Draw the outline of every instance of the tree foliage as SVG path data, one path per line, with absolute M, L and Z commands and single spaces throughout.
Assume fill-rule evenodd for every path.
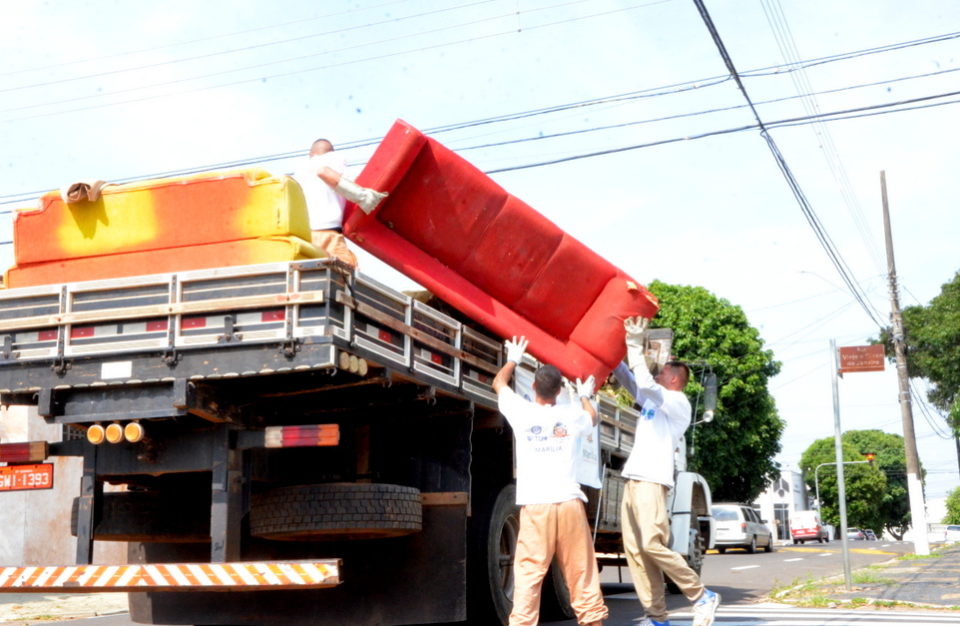
M 773 459 L 779 451 L 784 422 L 777 413 L 774 401 L 767 388 L 768 380 L 780 371 L 780 363 L 774 360 L 772 352 L 765 350 L 758 331 L 750 325 L 742 309 L 700 287 L 671 285 L 655 280 L 648 286 L 660 301 L 660 310 L 649 326 L 672 328 L 674 332 L 673 354 L 686 361 L 706 363 L 718 377 L 718 403 L 713 422 L 696 425 L 687 432 L 688 444 L 696 450 L 689 458 L 688 469 L 702 474 L 710 484 L 715 501 L 752 501 L 763 491 L 768 483 L 779 476 L 779 466 Z M 694 407 L 703 391 L 699 374 L 707 368 L 696 366 L 686 391 Z
M 906 461 L 902 436 L 877 430 L 847 431 L 841 436 L 843 462 L 865 461 L 867 452 L 876 455 L 873 463 L 844 465 L 848 526 L 869 528 L 884 528 L 899 541 L 910 524 L 910 511 L 906 477 Z M 809 491 L 815 495 L 818 482 L 821 505 L 821 519 L 839 528 L 839 503 L 836 464 L 835 441 L 832 436 L 814 441 L 802 455 L 800 464 Z
M 960 271 L 950 281 L 942 286 L 940 294 L 931 300 L 928 306 L 911 306 L 902 310 L 904 325 L 908 372 L 911 377 L 926 378 L 932 384 L 927 399 L 946 415 L 955 433 L 960 433 Z M 886 329 L 879 338 L 886 346 L 888 356 L 893 356 L 893 345 L 891 339 L 891 329 Z
M 943 518 L 942 523 L 949 524 L 960 524 L 960 486 L 951 491 L 946 500 L 946 506 L 947 512 L 945 517 Z

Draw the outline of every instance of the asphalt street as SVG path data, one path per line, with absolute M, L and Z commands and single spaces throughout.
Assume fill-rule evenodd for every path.
M 839 541 L 820 546 L 779 546 L 775 552 L 751 554 L 731 550 L 726 555 L 708 554 L 702 575 L 706 584 L 723 595 L 716 626 L 789 626 L 909 624 L 960 624 L 960 544 L 939 547 L 931 557 L 913 558 L 911 543 L 859 542 L 851 543 L 851 566 L 854 571 L 853 585 L 847 589 L 842 576 L 843 566 Z M 0 594 L 0 622 L 13 625 L 42 624 L 49 626 L 132 626 L 123 594 Z M 605 626 L 634 626 L 643 616 L 626 568 L 606 568 L 601 574 L 605 596 L 612 613 Z M 672 626 L 689 626 L 692 619 L 689 604 L 681 595 L 669 595 L 668 602 Z M 575 620 L 552 622 L 557 626 L 574 626 Z

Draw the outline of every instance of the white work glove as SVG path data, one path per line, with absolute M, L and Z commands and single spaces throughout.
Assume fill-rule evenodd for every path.
M 578 378 L 576 380 L 576 388 L 578 397 L 581 398 L 591 399 L 595 390 L 595 378 L 592 374 L 585 382 Z
M 511 361 L 519 365 L 524 355 L 527 346 L 529 342 L 522 335 L 518 340 L 515 335 L 512 340 L 506 340 L 504 344 L 507 352 L 507 361 Z
M 335 191 L 361 208 L 365 213 L 369 215 L 383 199 L 387 197 L 387 193 L 360 186 L 355 182 L 342 176 L 336 186 Z
M 640 366 L 647 367 L 645 356 L 645 332 L 648 326 L 649 320 L 638 315 L 637 317 L 627 318 L 624 321 L 625 335 L 625 340 L 627 352 L 627 362 L 630 369 L 632 370 Z

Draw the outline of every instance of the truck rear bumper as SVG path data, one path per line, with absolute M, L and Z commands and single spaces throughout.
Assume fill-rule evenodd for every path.
M 342 582 L 340 577 L 341 559 L 318 559 L 307 561 L 263 561 L 220 563 L 178 563 L 156 564 L 11 567 L 0 568 L 0 592 L 33 592 L 88 593 L 99 591 L 196 591 L 279 589 L 310 589 L 334 587 Z

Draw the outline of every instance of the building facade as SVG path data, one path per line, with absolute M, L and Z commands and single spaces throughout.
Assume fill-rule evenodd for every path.
M 765 491 L 754 501 L 753 506 L 759 510 L 762 518 L 766 521 L 775 539 L 790 540 L 790 520 L 794 511 L 806 510 L 810 509 L 810 498 L 801 472 L 790 469 L 783 469 L 779 478 L 770 483 Z

